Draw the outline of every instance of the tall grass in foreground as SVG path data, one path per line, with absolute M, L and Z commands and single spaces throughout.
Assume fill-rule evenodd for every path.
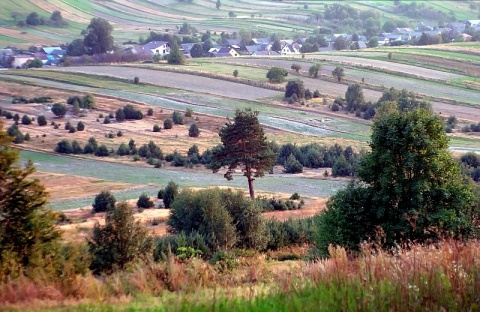
M 238 257 L 238 268 L 232 271 L 222 269 L 198 259 L 194 259 L 182 262 L 172 256 L 167 256 L 164 262 L 135 266 L 126 271 L 101 278 L 96 278 L 90 275 L 74 278 L 62 283 L 46 282 L 39 276 L 38 280 L 17 279 L 0 285 L 0 307 L 27 310 L 35 308 L 86 311 L 252 311 L 402 311 L 442 310 L 447 311 L 480 311 L 480 241 L 461 242 L 451 240 L 428 246 L 413 245 L 408 249 L 393 252 L 378 251 L 371 246 L 364 246 L 359 257 L 351 258 L 343 248 L 330 248 L 331 258 L 315 262 L 269 263 L 262 257 Z

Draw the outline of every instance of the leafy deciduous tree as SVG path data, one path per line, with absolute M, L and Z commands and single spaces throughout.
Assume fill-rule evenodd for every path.
M 93 54 L 105 53 L 114 49 L 114 39 L 112 35 L 111 35 L 113 28 L 108 22 L 108 21 L 102 18 L 92 18 L 86 30 L 86 34 L 84 38 L 84 45 L 87 49 L 88 53 L 92 55 Z

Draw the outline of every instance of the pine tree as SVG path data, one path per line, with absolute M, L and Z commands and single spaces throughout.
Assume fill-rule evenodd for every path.
M 0 276 L 17 276 L 26 272 L 29 268 L 48 264 L 50 259 L 54 258 L 58 250 L 60 238 L 60 232 L 55 228 L 54 223 L 56 216 L 53 212 L 45 207 L 47 200 L 47 194 L 43 186 L 35 179 L 29 178 L 35 169 L 32 163 L 28 162 L 24 169 L 17 166 L 19 158 L 18 150 L 11 148 L 11 138 L 4 130 L 0 122 Z
M 247 178 L 251 199 L 255 198 L 254 194 L 253 183 L 256 177 L 261 177 L 274 165 L 276 156 L 269 148 L 267 142 L 266 137 L 260 124 L 258 118 L 258 112 L 250 109 L 242 110 L 237 109 L 233 122 L 228 122 L 221 128 L 219 133 L 223 146 L 214 152 L 213 159 L 211 166 L 213 172 L 218 172 L 220 168 L 227 167 L 227 171 L 223 176 L 228 180 L 232 180 L 234 171 L 237 167 L 241 167 L 244 174 Z

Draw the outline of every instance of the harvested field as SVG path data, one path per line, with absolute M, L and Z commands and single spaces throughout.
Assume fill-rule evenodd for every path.
M 95 178 L 83 177 L 65 174 L 59 174 L 43 172 L 35 172 L 32 177 L 40 180 L 43 186 L 45 186 L 46 190 L 49 194 L 49 202 L 75 198 L 83 196 L 90 196 L 98 194 L 101 190 L 107 190 L 113 192 L 130 188 L 134 185 L 127 183 L 123 183 L 111 181 L 107 181 Z
M 411 75 L 415 75 L 420 76 L 426 78 L 437 79 L 441 79 L 445 80 L 462 78 L 464 76 L 461 75 L 449 73 L 410 65 L 394 63 L 386 61 L 367 59 L 359 57 L 323 54 L 309 54 L 307 59 L 317 60 L 315 59 L 323 59 L 329 61 L 339 62 L 356 66 L 370 66 L 375 68 L 386 69 L 406 73 Z
M 280 95 L 280 92 L 244 85 L 236 84 L 236 83 L 192 75 L 137 68 L 133 70 L 132 68 L 116 66 L 87 66 L 85 67 L 77 67 L 57 68 L 54 70 L 69 72 L 74 72 L 90 74 L 103 75 L 119 78 L 128 79 L 132 79 L 136 76 L 140 78 L 139 81 L 167 87 L 182 89 L 222 96 L 239 99 L 255 99 Z

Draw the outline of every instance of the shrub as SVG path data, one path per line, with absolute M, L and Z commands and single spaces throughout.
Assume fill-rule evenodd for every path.
M 127 144 L 126 144 L 122 142 L 118 148 L 116 154 L 120 156 L 130 155 L 130 150 Z
M 285 81 L 285 77 L 288 75 L 288 71 L 286 69 L 277 67 L 272 67 L 267 73 L 266 78 L 268 78 L 270 83 L 280 83 Z
M 58 103 L 56 103 L 52 105 L 51 111 L 58 117 L 62 117 L 66 114 L 67 110 L 66 106 L 64 104 Z
M 185 117 L 192 117 L 193 113 L 193 109 L 191 108 L 187 108 L 185 113 Z
M 161 131 L 161 127 L 159 125 L 155 124 L 153 127 L 153 132 L 160 132 Z
M 118 108 L 115 114 L 115 117 L 118 122 L 121 122 L 125 120 L 125 114 L 123 109 L 119 108 L 119 110 Z
M 147 112 L 148 117 L 149 116 L 153 116 L 153 112 L 154 113 L 152 108 L 149 108 Z
M 134 85 L 135 84 L 138 84 L 140 81 L 139 77 L 135 76 L 133 80 Z
M 95 156 L 102 157 L 110 156 L 109 155 L 109 151 L 106 145 L 103 144 L 99 146 L 95 149 Z
M 73 140 L 71 146 L 72 144 L 72 153 L 75 154 L 80 154 L 84 151 L 83 150 L 80 145 L 76 140 Z
M 178 184 L 177 184 L 172 181 L 170 181 L 165 188 L 162 199 L 166 208 L 170 208 L 172 203 L 173 203 L 175 198 L 178 194 L 179 192 L 179 188 Z
M 174 111 L 174 113 L 172 115 L 172 120 L 174 124 L 181 125 L 183 124 L 183 118 L 179 111 Z
M 305 99 L 308 100 L 312 98 L 313 96 L 312 91 L 311 93 L 310 89 L 306 89 L 305 92 Z
M 321 68 L 321 65 L 317 63 L 318 64 L 313 64 L 309 69 L 309 76 L 314 78 L 318 78 L 318 74 Z
M 291 69 L 295 71 L 296 73 L 300 73 L 299 72 L 301 68 L 301 65 L 297 63 L 295 63 L 291 65 Z
M 233 72 L 233 75 L 236 79 L 238 77 L 239 73 L 239 72 L 236 68 Z
M 337 103 L 333 103 L 331 107 L 331 110 L 335 112 L 335 111 L 339 111 L 340 108 L 338 104 Z
M 319 98 L 320 96 L 320 92 L 318 89 L 314 91 L 313 94 L 313 98 Z
M 171 129 L 173 126 L 173 121 L 170 119 L 168 118 L 164 120 L 164 127 L 162 128 L 167 129 Z
M 110 124 L 110 119 L 107 115 L 104 119 L 103 123 L 106 124 Z
M 31 124 L 32 121 L 27 115 L 23 115 L 22 120 L 21 119 L 22 124 L 27 125 Z
M 198 137 L 200 135 L 200 131 L 197 125 L 195 123 L 191 125 L 189 129 L 189 136 L 192 137 Z
M 68 129 L 69 133 L 75 133 L 76 131 L 75 127 L 71 126 L 70 125 L 69 131 Z
M 92 235 L 88 242 L 90 254 L 92 255 L 92 263 L 90 267 L 94 274 L 107 273 L 111 273 L 117 270 L 124 270 L 128 264 L 138 261 L 146 260 L 153 250 L 153 241 L 149 237 L 148 230 L 139 221 L 135 221 L 132 208 L 127 203 L 123 202 L 107 212 L 105 219 L 105 226 L 100 226 L 98 223 L 94 226 Z
M 289 98 L 296 94 L 297 99 L 301 99 L 305 98 L 305 89 L 303 83 L 303 81 L 296 79 L 298 80 L 292 80 L 288 81 L 287 86 L 286 84 L 285 98 Z
M 132 105 L 128 104 L 123 107 L 124 118 L 128 120 L 139 120 L 143 119 L 143 113 L 139 110 L 135 109 Z
M 14 139 L 13 143 L 18 144 L 20 144 L 24 142 L 24 136 L 20 130 L 19 130 L 18 126 L 14 124 L 7 129 L 7 134 L 12 137 L 14 138 Z
M 102 191 L 102 192 L 96 195 L 94 201 L 92 205 L 93 210 L 92 211 L 93 213 L 104 212 L 111 210 L 115 207 L 116 202 L 116 198 L 108 191 Z
M 287 160 L 284 165 L 285 171 L 287 173 L 293 173 L 291 174 L 299 173 L 303 172 L 303 166 L 296 158 L 292 153 L 287 159 Z
M 68 140 L 64 139 L 57 143 L 57 144 L 54 150 L 56 151 L 54 152 L 65 154 L 69 154 L 73 153 L 73 150 L 71 144 Z
M 122 131 L 120 130 L 119 130 L 116 135 L 118 136 L 116 137 L 122 137 L 123 135 Z
M 142 194 L 141 194 L 137 202 L 137 207 L 140 208 L 145 208 L 147 209 L 153 207 L 154 205 L 153 201 L 150 200 L 149 196 L 144 193 Z
M 84 123 L 80 121 L 77 123 L 77 131 L 84 131 L 85 127 Z
M 300 200 L 300 195 L 296 192 L 292 194 L 290 198 L 290 200 Z
M 45 116 L 44 115 L 40 115 L 39 117 L 38 115 L 37 122 L 39 126 L 43 126 L 47 125 L 47 121 Z
M 26 141 L 30 141 L 31 138 L 30 137 L 29 133 L 26 133 L 24 136 L 24 140 Z

